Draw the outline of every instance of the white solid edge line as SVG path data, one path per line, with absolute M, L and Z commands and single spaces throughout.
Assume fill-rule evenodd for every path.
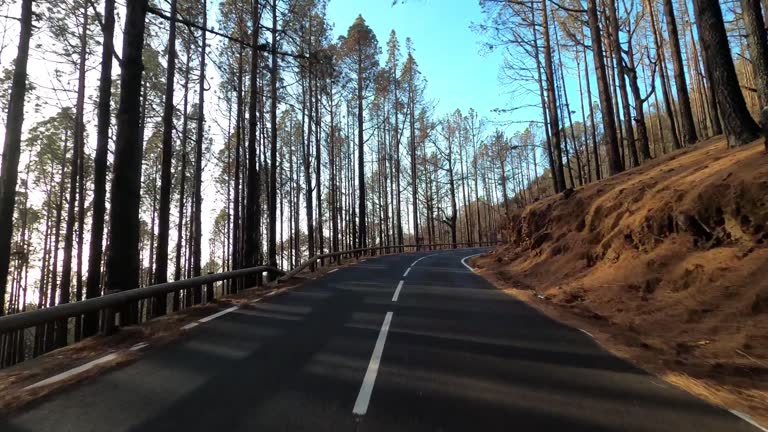
M 476 272 L 474 268 L 470 267 L 466 262 L 467 259 L 477 256 L 481 255 L 484 253 L 480 253 L 471 255 L 464 257 L 461 261 L 461 263 L 468 269 L 474 273 Z
M 398 301 L 401 290 L 404 283 L 404 281 L 402 280 L 400 280 L 392 299 L 393 303 L 394 302 Z
M 368 367 L 352 412 L 357 415 L 361 416 L 366 414 L 379 367 L 387 334 L 391 323 L 393 312 L 387 312 L 381 329 L 370 361 Z
M 594 338 L 594 336 L 589 332 L 583 329 L 579 329 L 581 328 L 577 329 L 589 336 Z
M 407 276 L 409 273 L 412 267 L 409 267 L 405 272 L 403 275 L 403 277 L 407 277 Z
M 239 306 L 234 306 L 219 312 L 206 317 L 200 319 L 199 322 L 202 323 L 208 322 L 212 320 L 239 309 Z
M 338 271 L 338 268 L 334 269 L 333 269 L 328 272 L 329 274 L 334 272 Z
M 135 351 L 140 350 L 144 348 L 149 345 L 149 344 L 145 342 L 141 342 L 134 345 L 130 348 L 129 347 L 129 351 Z
M 183 330 L 187 330 L 195 327 L 199 325 L 199 322 L 192 322 L 180 328 Z
M 439 252 L 441 253 L 436 253 L 423 256 L 424 257 L 419 258 L 412 263 L 410 267 L 414 267 L 417 263 L 424 259 L 434 256 L 440 255 L 448 253 L 449 252 Z
M 748 423 L 764 432 L 768 432 L 768 429 L 767 429 L 759 424 L 755 421 L 748 415 L 739 411 L 735 410 L 729 410 L 730 412 Z
M 110 361 L 117 357 L 117 353 L 112 353 L 69 370 L 33 384 L 24 388 L 26 390 L 31 389 L 55 383 L 90 369 L 99 364 Z

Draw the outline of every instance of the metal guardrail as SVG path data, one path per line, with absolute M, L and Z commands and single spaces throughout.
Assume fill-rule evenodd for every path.
M 249 268 L 205 275 L 197 277 L 123 291 L 72 303 L 63 304 L 52 307 L 14 314 L 0 317 L 0 334 L 23 329 L 59 320 L 122 306 L 129 303 L 192 288 L 199 287 L 221 281 L 237 278 L 257 275 L 265 272 L 280 275 L 285 274 L 281 270 L 267 266 Z
M 113 312 L 120 307 L 131 303 L 177 292 L 188 289 L 206 286 L 213 292 L 213 283 L 260 275 L 267 273 L 274 277 L 275 284 L 291 279 L 307 269 L 314 272 L 319 261 L 321 266 L 325 266 L 326 260 L 331 260 L 334 265 L 342 263 L 345 257 L 360 258 L 366 256 L 395 253 L 403 253 L 407 251 L 424 251 L 489 246 L 498 244 L 498 242 L 474 242 L 470 243 L 453 243 L 381 246 L 328 253 L 315 256 L 305 261 L 287 273 L 274 267 L 260 266 L 206 275 L 113 293 L 90 299 L 0 317 L 0 337 L 14 332 L 78 316 L 105 311 Z M 108 318 L 114 325 L 114 315 L 108 314 Z
M 425 251 L 445 249 L 445 248 L 452 249 L 467 247 L 478 247 L 498 245 L 501 242 L 467 242 L 463 243 L 446 243 L 434 244 L 381 246 L 368 248 L 362 248 L 319 255 L 315 256 L 304 262 L 284 275 L 278 280 L 282 281 L 287 280 L 295 276 L 320 261 L 321 265 L 328 259 L 337 258 L 341 259 L 347 256 L 353 257 L 366 256 L 373 256 L 373 252 L 386 251 L 395 251 L 395 253 L 403 253 L 407 250 L 417 251 L 421 250 Z

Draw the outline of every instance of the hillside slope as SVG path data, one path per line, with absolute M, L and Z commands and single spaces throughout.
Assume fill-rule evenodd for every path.
M 768 158 L 761 142 L 731 151 L 720 138 L 665 156 L 642 167 L 577 190 L 570 196 L 559 195 L 540 201 L 512 215 L 504 246 L 474 262 L 491 281 L 557 318 L 595 333 L 599 342 L 632 361 L 715 402 L 751 413 L 764 424 L 768 423 L 768 201 Z

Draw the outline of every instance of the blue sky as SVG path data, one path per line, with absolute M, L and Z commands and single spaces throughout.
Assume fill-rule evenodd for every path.
M 481 55 L 479 42 L 483 39 L 469 28 L 472 22 L 482 22 L 483 16 L 477 0 L 410 0 L 392 7 L 392 0 L 330 0 L 327 11 L 329 20 L 335 24 L 334 32 L 337 36 L 345 33 L 358 14 L 362 14 L 377 36 L 384 56 L 387 42 L 391 28 L 396 30 L 403 51 L 405 51 L 405 40 L 407 36 L 413 40 L 416 58 L 423 75 L 428 81 L 426 99 L 437 101 L 436 114 L 441 115 L 460 108 L 464 113 L 472 106 L 481 116 L 490 120 L 498 117 L 491 112 L 494 108 L 505 107 L 508 101 L 499 87 L 497 76 L 501 59 L 501 54 Z

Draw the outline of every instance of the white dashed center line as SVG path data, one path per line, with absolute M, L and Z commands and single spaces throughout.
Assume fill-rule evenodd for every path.
M 361 387 L 353 408 L 353 414 L 362 416 L 366 414 L 370 401 L 373 388 L 377 375 L 387 335 L 392 318 L 393 312 L 387 312 L 381 329 Z
M 404 281 L 402 280 L 400 280 L 392 299 L 393 302 L 399 301 L 398 300 Z

